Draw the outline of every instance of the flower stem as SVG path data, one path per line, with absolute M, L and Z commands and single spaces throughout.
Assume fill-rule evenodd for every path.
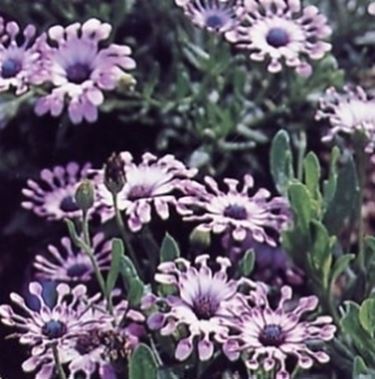
M 57 346 L 55 343 L 53 346 L 52 344 L 52 350 L 55 363 L 59 379 L 67 379 L 66 375 L 61 363 Z

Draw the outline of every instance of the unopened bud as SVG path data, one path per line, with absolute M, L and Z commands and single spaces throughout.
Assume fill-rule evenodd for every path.
M 75 193 L 75 201 L 77 206 L 83 211 L 87 211 L 93 206 L 94 202 L 94 198 L 95 196 L 93 184 L 92 185 L 91 181 L 86 179 L 81 182 L 78 187 Z
M 120 78 L 118 82 L 118 89 L 123 92 L 130 92 L 134 91 L 135 87 L 137 83 L 136 79 L 132 75 L 127 73 L 123 73 Z
M 192 231 L 189 238 L 190 238 L 190 242 L 193 247 L 197 249 L 201 249 L 202 250 L 208 248 L 211 244 L 211 235 L 210 231 L 203 230 L 198 226 Z
M 125 184 L 125 172 L 124 168 L 125 164 L 119 153 L 113 153 L 107 161 L 104 168 L 105 184 L 108 190 L 113 194 L 118 194 L 123 188 Z

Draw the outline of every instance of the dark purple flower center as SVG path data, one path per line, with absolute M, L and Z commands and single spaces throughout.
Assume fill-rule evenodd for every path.
M 67 328 L 65 324 L 57 320 L 51 320 L 49 321 L 43 325 L 42 330 L 42 334 L 49 338 L 50 339 L 54 339 L 62 337 L 67 332 Z
M 64 212 L 74 212 L 79 210 L 79 209 L 73 197 L 74 196 L 67 196 L 61 201 L 60 205 L 60 209 Z
M 247 215 L 248 216 L 246 208 L 243 206 L 235 204 L 233 204 L 228 206 L 227 206 L 224 211 L 224 216 L 227 217 L 237 220 L 243 220 L 247 219 Z
M 10 58 L 9 58 L 2 63 L 1 70 L 1 76 L 6 79 L 8 79 L 16 76 L 22 69 L 22 64 L 20 61 Z
M 91 73 L 92 71 L 88 64 L 78 63 L 77 63 L 70 66 L 66 69 L 67 79 L 71 82 L 77 84 L 81 84 L 90 78 Z
M 193 306 L 196 316 L 200 319 L 208 320 L 213 317 L 216 313 L 219 307 L 219 302 L 215 300 L 211 297 L 207 295 L 200 295 L 194 302 L 194 306 Z
M 268 44 L 276 48 L 282 47 L 288 45 L 289 41 L 290 43 L 290 38 L 288 32 L 284 29 L 279 27 L 275 27 L 270 29 L 267 35 L 266 39 Z
M 221 16 L 217 14 L 211 14 L 213 15 L 209 15 L 206 19 L 206 26 L 209 28 L 215 29 L 219 29 L 224 25 L 225 21 L 222 16 Z
M 85 275 L 90 269 L 86 264 L 82 263 L 78 263 L 71 266 L 67 269 L 67 275 L 70 277 L 81 277 Z
M 94 332 L 90 335 L 83 335 L 78 338 L 76 342 L 75 349 L 76 350 L 77 350 L 79 354 L 84 355 L 89 353 L 99 346 L 100 342 L 96 332 Z
M 143 185 L 134 185 L 129 191 L 127 197 L 128 200 L 136 200 L 138 199 L 150 197 L 152 193 L 152 187 Z
M 273 324 L 269 324 L 264 327 L 259 336 L 259 340 L 264 346 L 277 347 L 278 347 L 285 342 L 285 336 L 282 329 L 280 325 Z

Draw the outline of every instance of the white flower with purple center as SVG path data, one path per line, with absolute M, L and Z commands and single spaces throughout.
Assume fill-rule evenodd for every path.
M 218 233 L 231 232 L 234 239 L 238 241 L 244 240 L 248 235 L 258 242 L 264 242 L 272 246 L 276 246 L 276 238 L 286 225 L 290 218 L 290 213 L 286 201 L 280 197 L 274 197 L 270 199 L 271 195 L 269 191 L 263 188 L 258 190 L 254 195 L 250 196 L 248 191 L 254 187 L 254 181 L 251 175 L 245 175 L 243 187 L 241 191 L 238 190 L 239 180 L 225 178 L 224 182 L 228 187 L 228 191 L 224 192 L 220 189 L 217 182 L 212 177 L 205 177 L 206 186 L 202 186 L 198 184 L 187 185 L 185 191 L 191 195 L 182 198 L 180 202 L 190 208 L 194 214 L 183 218 L 187 221 L 196 221 L 200 222 L 199 229 L 203 231 Z
M 61 166 L 56 166 L 52 169 L 43 169 L 40 174 L 40 179 L 38 182 L 31 179 L 27 181 L 27 187 L 22 190 L 23 195 L 25 196 L 26 200 L 22 202 L 22 207 L 26 209 L 31 210 L 37 215 L 51 220 L 61 220 L 65 218 L 74 218 L 82 216 L 82 212 L 78 207 L 75 201 L 75 193 L 77 188 L 81 181 L 89 176 L 91 164 L 87 163 L 81 166 L 75 162 L 70 162 L 65 167 Z M 100 214 L 100 203 L 96 200 L 92 208 L 88 211 L 90 216 L 94 213 Z
M 268 372 L 272 370 L 276 372 L 275 379 L 289 379 L 290 375 L 286 368 L 286 360 L 290 355 L 297 359 L 297 365 L 304 370 L 312 367 L 315 361 L 326 364 L 329 360 L 329 356 L 317 347 L 323 343 L 333 339 L 336 328 L 332 323 L 332 318 L 328 316 L 321 316 L 312 321 L 301 320 L 305 313 L 315 311 L 318 305 L 318 298 L 314 296 L 300 298 L 296 306 L 289 304 L 292 297 L 292 291 L 290 287 L 284 286 L 281 290 L 281 298 L 276 309 L 271 308 L 267 296 L 267 290 L 265 286 L 259 285 L 251 298 L 255 301 L 255 306 L 242 305 L 239 309 L 232 308 L 233 315 L 236 319 L 233 323 L 233 327 L 240 334 L 231 336 L 225 341 L 224 351 L 230 360 L 237 360 L 241 354 L 248 368 L 255 371 L 261 368 Z
M 24 369 L 28 371 L 35 369 L 42 365 L 40 377 L 47 378 L 52 377 L 54 366 L 51 361 L 48 365 L 50 359 L 51 351 L 51 346 L 56 346 L 57 350 L 61 350 L 68 346 L 71 340 L 90 331 L 97 326 L 104 322 L 106 315 L 102 315 L 94 314 L 91 310 L 98 300 L 100 295 L 95 296 L 90 299 L 87 295 L 87 289 L 83 284 L 72 288 L 65 284 L 59 284 L 56 289 L 57 298 L 54 306 L 50 307 L 46 302 L 42 294 L 43 289 L 42 285 L 37 282 L 32 282 L 29 286 L 29 292 L 38 299 L 40 306 L 38 310 L 34 310 L 29 307 L 21 296 L 15 293 L 10 294 L 11 301 L 20 309 L 17 313 L 10 305 L 0 305 L 0 318 L 3 324 L 14 328 L 18 331 L 13 335 L 18 337 L 21 344 L 27 345 L 31 347 L 31 357 L 24 364 Z M 67 361 L 64 357 L 62 361 Z
M 125 184 L 123 188 L 117 195 L 118 206 L 120 210 L 124 212 L 128 219 L 128 225 L 131 231 L 136 232 L 141 230 L 143 226 L 151 221 L 153 206 L 158 215 L 164 220 L 168 219 L 170 214 L 169 209 L 171 205 L 181 214 L 186 214 L 186 210 L 184 206 L 180 204 L 177 197 L 177 193 L 182 190 L 184 181 L 190 179 L 196 174 L 196 170 L 187 168 L 183 163 L 177 160 L 171 155 L 167 155 L 159 159 L 154 155 L 150 153 L 143 154 L 142 161 L 138 164 L 134 163 L 133 156 L 128 152 L 124 152 L 120 154 L 124 162 L 125 180 Z M 106 187 L 104 183 L 104 170 L 99 170 L 98 172 L 101 182 L 98 186 L 98 195 L 105 206 L 113 211 L 113 200 L 112 195 Z
M 65 28 L 59 25 L 51 27 L 48 32 L 50 43 L 46 35 L 43 50 L 43 60 L 48 73 L 47 81 L 53 86 L 51 93 L 40 98 L 36 105 L 36 114 L 41 115 L 48 113 L 55 117 L 61 114 L 67 101 L 70 120 L 75 124 L 79 124 L 84 120 L 91 123 L 96 121 L 98 117 L 98 108 L 104 101 L 103 91 L 111 91 L 115 89 L 126 71 L 136 68 L 135 61 L 130 57 L 131 49 L 126 45 L 111 44 L 107 47 L 102 47 L 103 42 L 109 38 L 112 28 L 108 23 L 103 23 L 96 19 L 91 19 L 82 24 L 78 23 L 72 24 Z
M 27 25 L 25 29 L 21 32 L 20 28 L 16 22 L 9 22 L 5 24 L 3 19 L 0 19 L 0 81 L 0 92 L 7 91 L 11 88 L 15 88 L 16 95 L 20 95 L 27 91 L 31 84 L 40 84 L 43 80 L 45 73 L 43 69 L 41 55 L 37 48 L 38 44 L 36 40 L 36 28 L 32 25 Z
M 91 261 L 87 254 L 74 246 L 68 237 L 61 238 L 61 246 L 57 247 L 53 245 L 48 245 L 48 255 L 36 255 L 34 262 L 34 266 L 37 271 L 37 277 L 43 279 L 60 282 L 87 282 L 93 279 L 95 275 Z M 97 233 L 92 239 L 92 245 L 93 251 L 98 267 L 101 271 L 105 271 L 109 270 L 111 261 L 111 245 L 110 241 L 106 240 L 103 233 Z
M 368 138 L 367 152 L 373 152 L 375 145 L 375 100 L 369 97 L 363 89 L 358 86 L 354 87 L 346 86 L 343 92 L 339 92 L 333 87 L 328 89 L 325 94 L 320 100 L 320 104 L 316 116 L 317 120 L 327 119 L 331 126 L 329 133 L 322 139 L 325 141 L 330 141 L 339 133 L 353 134 L 357 132 L 363 133 Z
M 331 45 L 323 40 L 331 34 L 331 29 L 327 24 L 327 20 L 316 7 L 311 5 L 302 8 L 300 0 L 245 0 L 246 13 L 240 24 L 226 34 L 227 39 L 238 47 L 249 51 L 251 59 L 255 61 L 266 61 L 269 72 L 276 73 L 281 71 L 284 63 L 288 66 L 294 68 L 300 75 L 309 76 L 313 70 L 307 59 L 318 60 L 323 58 L 326 53 L 331 50 Z
M 176 5 L 177 5 L 183 9 L 185 14 L 190 18 L 193 23 L 202 28 L 205 28 L 211 31 L 223 33 L 233 28 L 239 21 L 244 12 L 243 0 L 175 0 Z
M 143 308 L 146 309 L 156 304 L 161 306 L 161 310 L 151 314 L 148 319 L 148 327 L 153 330 L 160 330 L 161 335 L 172 335 L 182 328 L 186 328 L 187 337 L 180 338 L 176 347 L 175 356 L 177 360 L 182 361 L 188 358 L 193 353 L 195 342 L 197 346 L 199 360 L 204 361 L 209 360 L 214 353 L 215 343 L 221 344 L 229 334 L 229 319 L 230 313 L 228 309 L 242 295 L 237 291 L 241 281 L 229 279 L 226 271 L 231 265 L 229 259 L 221 257 L 215 259 L 220 269 L 213 271 L 208 265 L 209 255 L 200 255 L 195 260 L 195 266 L 181 257 L 173 262 L 159 264 L 159 272 L 154 276 L 157 282 L 174 286 L 177 291 L 176 295 L 159 298 L 153 295 L 146 296 L 143 300 Z

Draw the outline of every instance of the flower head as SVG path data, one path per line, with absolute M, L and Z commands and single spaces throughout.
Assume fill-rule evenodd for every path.
M 14 87 L 16 94 L 19 95 L 27 91 L 31 84 L 38 84 L 42 82 L 45 74 L 42 65 L 41 55 L 38 51 L 38 43 L 35 38 L 36 32 L 36 28 L 32 25 L 27 25 L 25 29 L 21 32 L 20 28 L 17 23 L 12 21 L 7 23 L 1 18 L 0 21 L 0 92 L 6 91 Z
M 155 275 L 155 280 L 160 283 L 171 285 L 176 289 L 176 294 L 159 299 L 152 296 L 146 296 L 143 300 L 143 307 L 146 308 L 154 304 L 164 304 L 163 310 L 152 314 L 147 321 L 151 330 L 161 329 L 161 335 L 171 335 L 184 326 L 187 330 L 188 336 L 178 342 L 175 353 L 175 358 L 181 361 L 187 359 L 193 351 L 195 339 L 197 339 L 198 357 L 203 361 L 211 358 L 214 351 L 214 342 L 221 343 L 229 333 L 228 320 L 229 313 L 228 309 L 241 295 L 238 291 L 240 281 L 228 279 L 227 270 L 231 264 L 228 258 L 218 257 L 216 261 L 220 268 L 215 272 L 208 265 L 209 255 L 201 255 L 196 258 L 194 266 L 181 257 L 174 262 L 167 262 L 159 265 L 159 273 Z
M 206 28 L 210 31 L 218 32 L 222 33 L 232 29 L 239 21 L 243 12 L 244 14 L 243 0 L 175 0 L 175 3 L 183 9 L 185 14 L 191 19 L 193 23 L 202 28 Z
M 191 194 L 182 199 L 181 202 L 194 210 L 194 214 L 186 216 L 184 219 L 188 221 L 197 221 L 201 222 L 199 228 L 217 233 L 231 232 L 234 239 L 240 241 L 244 240 L 248 234 L 255 241 L 268 243 L 270 245 L 276 245 L 275 239 L 270 233 L 277 234 L 283 229 L 289 219 L 289 213 L 285 199 L 278 197 L 270 198 L 271 194 L 265 189 L 260 189 L 252 196 L 249 195 L 249 191 L 254 185 L 253 178 L 249 175 L 244 176 L 244 184 L 241 191 L 238 190 L 239 181 L 234 179 L 223 179 L 229 190 L 226 192 L 221 191 L 216 181 L 210 177 L 205 177 L 206 187 L 193 183 L 193 186 L 187 186 L 186 191 Z
M 44 279 L 60 282 L 86 282 L 91 280 L 94 276 L 94 270 L 89 257 L 82 251 L 72 246 L 71 240 L 67 237 L 61 238 L 61 248 L 51 245 L 48 246 L 48 256 L 40 255 L 35 256 L 34 267 L 36 268 L 38 277 Z M 93 247 L 93 252 L 100 270 L 107 270 L 110 268 L 111 256 L 111 246 L 110 242 L 105 240 L 104 234 L 98 233 L 92 239 Z
M 133 156 L 128 152 L 124 152 L 120 154 L 124 164 L 123 167 L 125 175 L 125 184 L 121 190 L 117 195 L 117 199 L 119 210 L 124 211 L 128 219 L 129 229 L 135 232 L 139 231 L 143 225 L 151 221 L 153 205 L 158 215 L 164 220 L 169 217 L 169 206 L 174 206 L 181 214 L 187 211 L 179 203 L 175 193 L 182 189 L 182 183 L 195 175 L 196 169 L 189 169 L 181 162 L 177 160 L 171 155 L 167 155 L 159 159 L 152 154 L 148 153 L 143 154 L 141 163 L 137 164 L 133 161 Z M 109 208 L 113 210 L 113 196 L 106 186 L 105 173 L 101 169 L 98 173 L 100 182 L 98 190 L 98 195 L 103 203 Z
M 111 44 L 107 47 L 101 47 L 102 43 L 108 38 L 111 32 L 111 26 L 96 19 L 91 19 L 82 24 L 78 23 L 72 24 L 65 28 L 59 25 L 51 27 L 48 32 L 48 36 L 51 42 L 44 36 L 45 41 L 43 45 L 43 59 L 48 75 L 47 80 L 53 87 L 51 93 L 39 99 L 36 105 L 36 114 L 41 115 L 49 113 L 54 116 L 59 116 L 64 108 L 65 100 L 67 100 L 69 117 L 74 124 L 81 123 L 84 119 L 88 122 L 96 122 L 98 115 L 97 109 L 104 101 L 103 91 L 114 90 L 121 79 L 124 71 L 134 69 L 136 65 L 134 60 L 130 57 L 131 49 L 126 45 Z
M 52 169 L 43 169 L 40 174 L 40 181 L 28 180 L 27 187 L 22 190 L 23 195 L 27 198 L 22 202 L 22 206 L 26 209 L 32 210 L 38 216 L 47 218 L 49 220 L 60 220 L 66 218 L 72 218 L 81 216 L 82 212 L 75 202 L 75 193 L 80 181 L 88 176 L 91 164 L 87 163 L 81 166 L 75 162 L 70 162 L 65 167 L 61 166 L 56 166 Z M 96 200 L 93 206 L 89 211 L 90 216 L 94 213 L 99 213 L 100 203 Z
M 331 31 L 326 19 L 314 5 L 302 7 L 300 0 L 245 0 L 246 13 L 240 24 L 226 34 L 227 39 L 238 47 L 249 51 L 251 59 L 257 61 L 267 61 L 268 71 L 273 73 L 280 72 L 284 61 L 287 66 L 295 68 L 298 73 L 305 76 L 310 76 L 312 69 L 307 57 L 313 60 L 320 59 L 331 49 L 331 45 L 323 40 L 330 35 Z
M 327 119 L 332 127 L 324 140 L 328 141 L 332 140 L 334 136 L 340 132 L 349 134 L 353 134 L 358 131 L 364 134 L 368 139 L 368 143 L 367 150 L 371 152 L 374 148 L 375 144 L 375 100 L 369 98 L 365 91 L 360 86 L 352 87 L 346 86 L 341 94 L 334 88 L 329 88 L 321 99 L 319 109 L 316 115 L 316 120 Z
M 306 312 L 314 311 L 318 305 L 318 298 L 314 296 L 301 298 L 296 306 L 292 307 L 286 304 L 292 298 L 292 291 L 290 287 L 284 286 L 281 290 L 281 298 L 276 309 L 270 307 L 265 286 L 259 285 L 253 294 L 254 306 L 242 305 L 239 310 L 232 308 L 233 315 L 237 318 L 233 325 L 239 334 L 228 338 L 224 347 L 224 351 L 230 359 L 237 359 L 242 352 L 245 363 L 250 370 L 257 370 L 262 367 L 267 371 L 276 369 L 276 379 L 289 379 L 290 375 L 286 369 L 286 360 L 288 356 L 294 356 L 297 360 L 297 365 L 303 369 L 310 369 L 314 362 L 325 363 L 329 362 L 329 356 L 323 351 L 316 349 L 317 344 L 333 339 L 336 328 L 332 323 L 331 316 L 321 316 L 312 321 L 302 321 L 301 319 Z

